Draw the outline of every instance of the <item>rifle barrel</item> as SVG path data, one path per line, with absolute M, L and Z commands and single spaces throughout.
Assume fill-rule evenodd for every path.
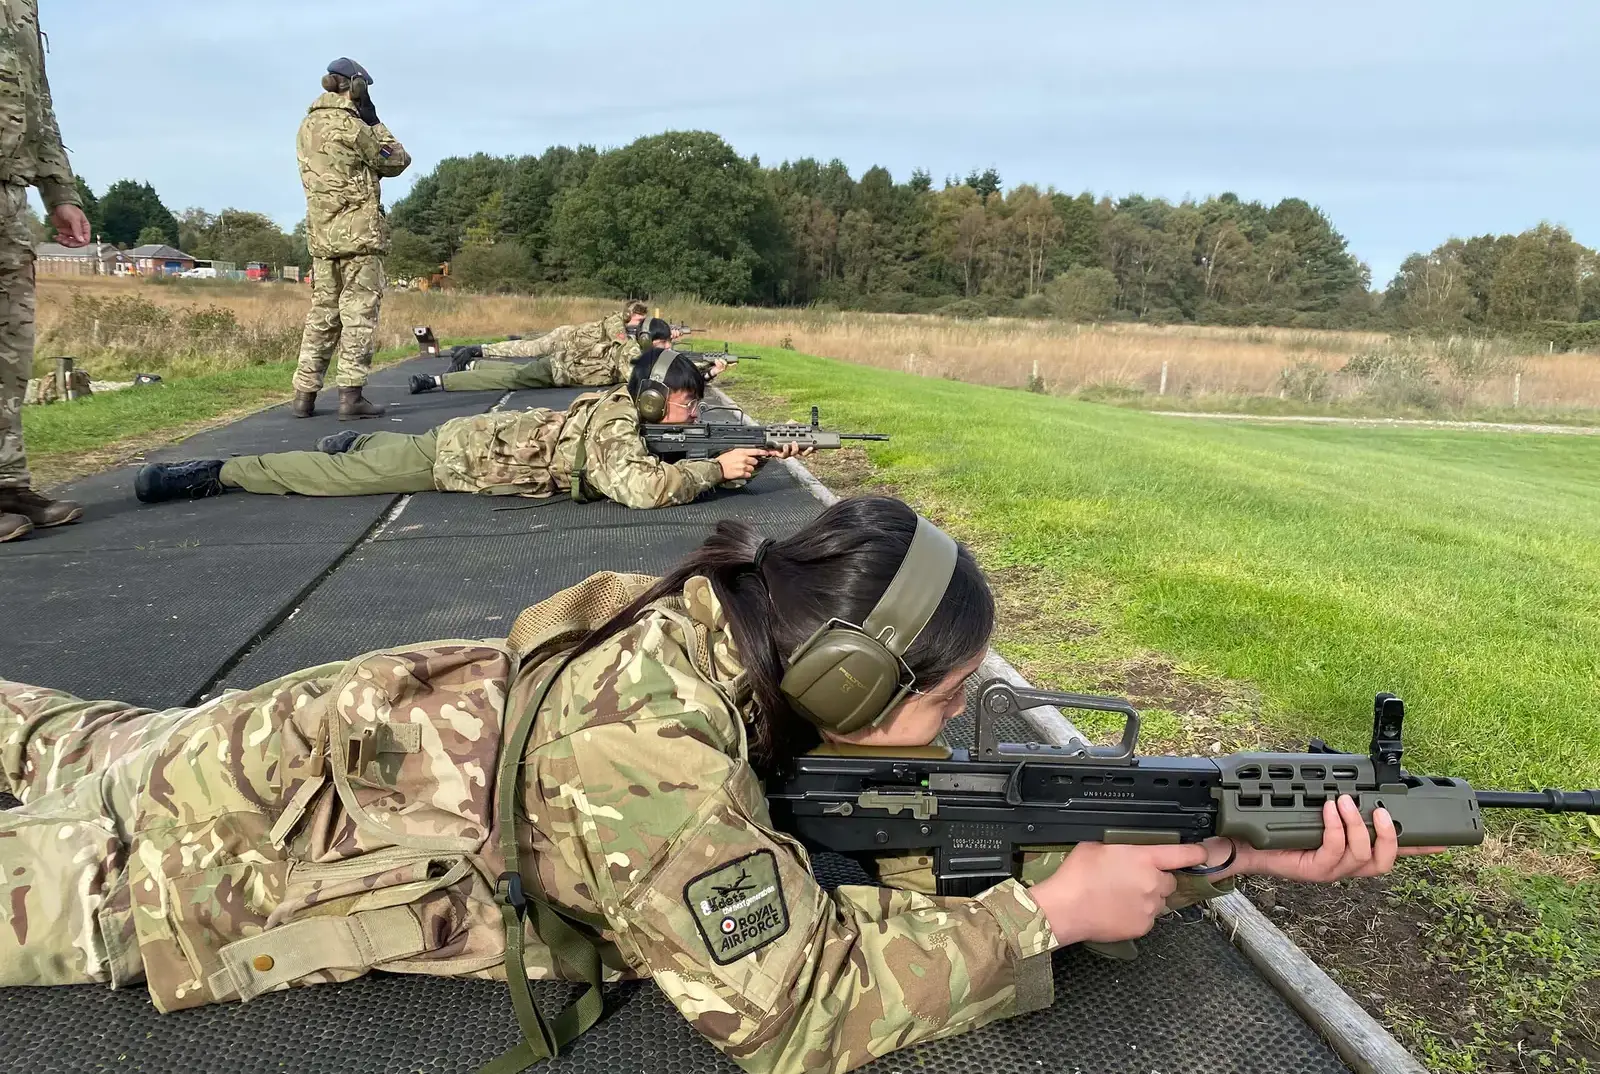
M 886 434 L 858 434 L 842 433 L 838 435 L 842 439 L 880 441 L 890 441 L 890 436 Z
M 1513 808 L 1540 809 L 1550 813 L 1573 812 L 1600 815 L 1600 790 L 1566 791 L 1555 789 L 1547 789 L 1536 792 L 1524 792 L 1477 790 L 1476 796 L 1480 806 L 1490 808 Z

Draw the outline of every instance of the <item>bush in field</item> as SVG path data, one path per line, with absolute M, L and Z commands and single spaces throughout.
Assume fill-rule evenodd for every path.
M 241 323 L 233 311 L 221 306 L 168 308 L 139 295 L 121 295 L 104 298 L 76 292 L 56 327 L 41 339 L 47 347 L 74 352 L 95 376 L 106 378 L 138 371 L 166 371 L 203 372 L 290 360 L 297 355 L 301 330 L 292 326 Z
M 1340 372 L 1361 382 L 1360 394 L 1369 401 L 1386 406 L 1438 409 L 1445 401 L 1431 358 L 1410 340 L 1395 340 L 1384 345 L 1352 356 Z
M 1046 286 L 1043 293 L 1056 315 L 1071 321 L 1082 323 L 1102 321 L 1110 315 L 1117 295 L 1117 282 L 1115 276 L 1105 268 L 1077 266 L 1059 275 Z
M 936 311 L 939 315 L 960 319 L 981 319 L 988 316 L 988 309 L 983 303 L 973 299 L 961 299 L 942 306 Z
M 1280 386 L 1285 397 L 1301 401 L 1314 403 L 1326 401 L 1331 395 L 1331 373 L 1317 362 L 1301 359 L 1281 371 Z
M 463 247 L 451 264 L 452 276 L 460 286 L 482 293 L 527 293 L 533 283 L 533 264 L 525 248 L 513 239 L 491 244 L 474 244 Z

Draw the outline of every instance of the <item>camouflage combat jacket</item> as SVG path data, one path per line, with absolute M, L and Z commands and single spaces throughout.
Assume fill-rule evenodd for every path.
M 626 384 L 631 374 L 633 364 L 642 354 L 635 340 L 622 337 L 584 348 L 569 346 L 554 352 L 550 358 L 552 378 L 555 384 L 565 386 L 598 386 Z
M 454 419 L 439 428 L 434 469 L 435 487 L 442 491 L 545 497 L 569 492 L 581 444 L 586 485 L 593 492 L 632 508 L 648 508 L 687 503 L 722 482 L 721 465 L 714 460 L 664 461 L 649 452 L 640 434 L 640 420 L 625 386 L 609 393 L 590 393 L 579 397 L 564 413 L 546 408 L 495 412 Z
M 324 93 L 314 101 L 300 127 L 297 139 L 297 158 L 307 201 L 307 241 L 312 257 L 330 258 L 387 253 L 390 243 L 390 229 L 381 204 L 380 177 L 398 177 L 411 163 L 410 155 L 382 122 L 370 127 L 359 117 L 352 103 L 341 94 Z
M 44 67 L 44 56 L 36 0 L 0 0 L 0 183 L 38 186 L 45 208 L 80 204 L 79 194 L 62 143 Z

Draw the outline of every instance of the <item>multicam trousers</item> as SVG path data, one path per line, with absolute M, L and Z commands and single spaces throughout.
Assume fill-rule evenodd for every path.
M 21 408 L 33 362 L 35 297 L 33 249 L 25 218 L 27 187 L 10 183 L 0 187 L 0 488 L 28 488 L 31 482 L 22 439 Z
M 338 258 L 315 258 L 313 262 L 312 306 L 306 318 L 298 366 L 293 383 L 296 392 L 316 392 L 321 389 L 329 364 L 337 348 L 339 359 L 335 383 L 342 388 L 364 386 L 369 374 L 384 285 L 382 258 L 377 255 L 357 255 Z

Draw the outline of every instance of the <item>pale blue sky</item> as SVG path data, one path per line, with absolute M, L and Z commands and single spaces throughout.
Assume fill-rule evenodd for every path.
M 1456 234 L 1519 230 L 1547 219 L 1569 226 L 1581 242 L 1600 245 L 1600 211 L 1592 194 L 1600 168 L 1595 103 L 1600 94 L 1600 3 L 1535 0 L 1345 0 L 1323 5 L 1281 0 L 1150 0 L 1138 3 L 745 2 L 385 2 L 40 0 L 57 111 L 74 164 L 98 192 L 122 176 L 151 181 L 174 212 L 191 205 L 264 210 L 289 227 L 304 213 L 292 149 L 295 129 L 328 60 L 347 53 L 372 70 L 377 107 L 417 162 L 384 189 L 390 202 L 445 155 L 535 153 L 552 144 L 615 146 L 664 129 L 709 129 L 768 164 L 799 156 L 839 157 L 857 174 L 877 162 L 902 179 L 921 166 L 937 179 L 993 165 L 1005 180 L 1110 195 L 1199 196 L 1229 190 L 1268 202 L 1299 195 L 1323 207 L 1383 285 L 1405 255 Z

